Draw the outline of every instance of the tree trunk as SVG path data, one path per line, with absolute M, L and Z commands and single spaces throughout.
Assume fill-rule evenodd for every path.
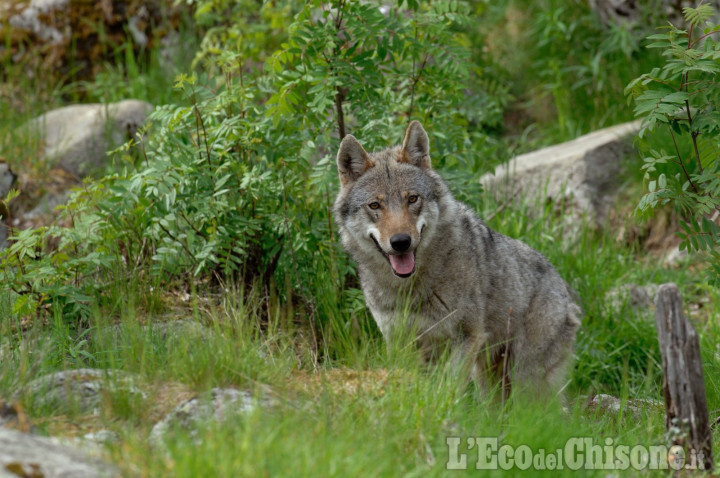
M 656 306 L 656 323 L 664 376 L 663 386 L 666 410 L 666 428 L 674 431 L 673 435 L 674 444 L 684 446 L 687 463 L 692 466 L 692 461 L 696 460 L 697 467 L 707 470 L 713 470 L 712 446 L 699 342 L 697 334 L 689 320 L 682 315 L 682 300 L 676 284 L 663 284 L 659 289 L 655 302 Z

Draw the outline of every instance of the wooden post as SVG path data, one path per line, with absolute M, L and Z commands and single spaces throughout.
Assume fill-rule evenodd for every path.
M 656 310 L 656 323 L 664 376 L 663 387 L 666 411 L 666 428 L 670 431 L 672 426 L 683 431 L 674 438 L 674 444 L 683 446 L 686 453 L 686 463 L 692 464 L 692 458 L 696 460 L 697 467 L 709 471 L 713 469 L 711 434 L 698 335 L 692 325 L 682 312 L 682 299 L 676 284 L 668 283 L 660 286 L 655 300 Z

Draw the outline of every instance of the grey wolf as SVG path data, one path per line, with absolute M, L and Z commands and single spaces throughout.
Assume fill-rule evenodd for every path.
M 401 145 L 369 154 L 355 137 L 348 135 L 342 141 L 336 158 L 341 185 L 334 207 L 334 214 L 344 248 L 356 262 L 365 300 L 387 343 L 410 326 L 423 357 L 431 361 L 448 351 L 447 357 L 486 391 L 498 385 L 508 394 L 510 385 L 525 387 L 532 392 L 555 393 L 563 386 L 582 312 L 573 297 L 575 293 L 544 256 L 522 242 L 493 231 L 464 204 L 454 198 L 444 180 L 431 166 L 428 135 L 419 122 L 413 120 L 408 127 Z

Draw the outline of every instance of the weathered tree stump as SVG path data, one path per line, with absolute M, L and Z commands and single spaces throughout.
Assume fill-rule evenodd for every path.
M 711 436 L 700 350 L 699 340 L 695 329 L 682 312 L 682 299 L 676 284 L 669 283 L 660 286 L 656 299 L 656 323 L 664 376 L 663 386 L 666 410 L 666 429 L 681 433 L 671 433 L 676 445 L 681 445 L 685 449 L 687 460 L 695 459 L 698 467 L 707 470 L 713 470 L 713 462 Z

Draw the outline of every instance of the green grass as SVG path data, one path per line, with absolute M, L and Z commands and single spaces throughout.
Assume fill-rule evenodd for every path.
M 182 283 L 151 279 L 142 271 L 117 270 L 103 281 L 108 284 L 91 302 L 88 320 L 77 321 L 59 306 L 33 318 L 15 315 L 10 297 L 0 295 L 0 398 L 17 398 L 30 423 L 41 433 L 68 437 L 103 428 L 116 432 L 122 439 L 103 448 L 107 459 L 116 462 L 126 476 L 445 476 L 450 454 L 447 438 L 460 437 L 459 452 L 466 454 L 469 472 L 476 474 L 477 447 L 467 448 L 468 437 L 497 438 L 499 445 L 525 446 L 552 453 L 573 438 L 588 437 L 596 444 L 665 445 L 663 413 L 649 411 L 632 420 L 587 409 L 588 395 L 604 393 L 622 397 L 661 400 L 662 374 L 652 311 L 612 306 L 605 298 L 608 291 L 623 284 L 677 282 L 687 305 L 702 302 L 702 309 L 692 316 L 701 341 L 709 411 L 720 410 L 720 326 L 714 318 L 720 304 L 720 293 L 704 284 L 700 263 L 691 262 L 677 269 L 666 269 L 638 247 L 617 243 L 609 231 L 598 231 L 579 220 L 576 234 L 568 234 L 565 213 L 547 204 L 537 209 L 534 201 L 500 210 L 504 202 L 477 198 L 472 203 L 495 231 L 524 240 L 544 254 L 580 295 L 585 314 L 563 403 L 528 401 L 516 396 L 507 404 L 482 396 L 473 386 L 465 386 L 444 366 L 424 368 L 412 347 L 400 344 L 388 352 L 358 289 L 336 290 L 338 264 L 324 264 L 314 289 L 315 327 L 311 327 L 309 308 L 291 282 L 246 288 L 230 284 L 219 285 L 192 279 Z M 11 95 L 0 95 L 0 152 L 16 170 L 42 175 L 33 163 L 38 145 L 30 138 L 17 140 L 16 125 L 81 93 L 86 101 L 115 101 L 133 96 L 157 104 L 176 101 L 171 75 L 161 69 L 156 52 L 147 52 L 148 58 L 134 58 L 128 45 L 116 51 L 117 63 L 103 68 L 92 83 L 45 90 L 32 80 L 15 82 Z M 579 73 L 593 82 L 554 100 L 563 124 L 553 120 L 539 126 L 539 143 L 568 138 L 612 121 L 628 119 L 622 107 L 621 78 L 642 69 L 614 50 L 606 53 L 607 61 L 623 68 Z M 153 425 L 180 402 L 215 387 L 236 387 L 263 395 L 269 386 L 279 405 L 205 426 L 193 437 L 182 431 L 169 435 L 166 450 L 149 446 L 148 436 Z M 131 374 L 145 398 L 120 389 L 105 394 L 98 414 L 39 405 L 20 390 L 29 382 L 50 372 L 85 367 L 118 370 Z M 634 204 L 640 191 L 637 158 L 628 158 L 628 183 L 624 187 Z M 609 73 L 613 72 L 614 94 L 586 101 Z M 163 323 L 185 323 L 180 333 L 167 335 Z M 582 475 L 606 477 L 612 470 L 581 470 Z M 527 65 L 529 53 L 517 50 L 518 65 Z M 484 472 L 489 475 L 517 475 L 517 469 Z M 468 182 L 458 170 L 456 188 Z M 15 97 L 28 98 L 19 109 Z M 713 441 L 720 442 L 716 428 Z
M 83 329 L 70 329 L 61 318 L 17 336 L 7 303 L 0 303 L 0 332 L 9 339 L 11 354 L 0 372 L 0 396 L 8 396 L 32 379 L 52 371 L 87 366 L 121 370 L 135 374 L 149 397 L 140 399 L 119 391 L 106 396 L 99 418 L 60 410 L 26 408 L 32 421 L 51 434 L 74 434 L 72 423 L 84 423 L 86 429 L 108 428 L 121 436 L 120 444 L 108 444 L 106 456 L 118 463 L 128 476 L 398 476 L 445 476 L 449 450 L 446 437 L 462 437 L 460 452 L 466 453 L 470 471 L 474 471 L 478 448 L 467 449 L 467 437 L 499 437 L 499 443 L 555 451 L 574 437 L 588 437 L 601 444 L 664 445 L 663 414 L 649 411 L 637 419 L 624 419 L 587 410 L 587 394 L 608 393 L 619 397 L 661 399 L 661 373 L 652 313 L 612 308 L 602 299 L 608 290 L 627 281 L 641 283 L 674 280 L 689 299 L 708 296 L 708 314 L 717 309 L 718 295 L 686 270 L 663 271 L 656 260 L 611 240 L 607 235 L 584 227 L 572 242 L 562 241 L 562 217 L 548 208 L 535 215 L 529 207 L 506 210 L 493 218 L 490 226 L 509 235 L 523 238 L 546 255 L 579 292 L 586 312 L 566 395 L 566 411 L 557 403 L 527 403 L 518 396 L 504 406 L 460 384 L 444 367 L 422 368 L 413 348 L 403 347 L 389 355 L 369 316 L 361 313 L 354 318 L 363 325 L 347 331 L 348 314 L 329 321 L 320 363 L 314 363 L 308 325 L 292 306 L 274 297 L 268 305 L 270 321 L 264 319 L 262 290 L 231 287 L 219 294 L 215 287 L 199 288 L 188 297 L 164 288 L 148 294 L 149 285 L 139 278 L 114 284 Z M 152 425 L 183 397 L 215 387 L 237 387 L 260 393 L 269 385 L 281 405 L 206 425 L 194 439 L 182 432 L 168 437 L 167 452 L 148 446 L 147 438 Z M 712 320 L 695 322 L 702 340 L 709 409 L 720 409 L 720 362 L 715 354 L 720 332 Z M 168 338 L 151 325 L 180 319 L 205 325 Z M 606 470 L 581 470 L 587 476 L 606 476 Z M 488 213 L 499 205 L 487 203 L 482 208 Z
M 38 405 L 24 393 L 16 397 L 37 430 L 53 435 L 75 435 L 103 428 L 117 432 L 122 441 L 105 447 L 107 458 L 118 463 L 127 476 L 217 476 L 298 475 L 441 476 L 449 459 L 447 437 L 462 437 L 460 451 L 467 454 L 470 471 L 474 471 L 478 448 L 467 448 L 468 437 L 498 438 L 500 445 L 527 446 L 536 451 L 562 449 L 571 437 L 589 437 L 599 444 L 664 445 L 663 414 L 651 411 L 631 420 L 587 409 L 588 395 L 606 393 L 625 399 L 643 398 L 661 400 L 662 374 L 652 311 L 635 311 L 627 304 L 613 306 L 604 298 L 608 291 L 622 284 L 678 282 L 687 304 L 704 300 L 703 309 L 694 322 L 701 338 L 709 410 L 720 409 L 720 361 L 717 357 L 720 330 L 712 318 L 718 309 L 719 293 L 705 285 L 695 266 L 669 270 L 661 267 L 657 258 L 615 241 L 608 231 L 596 230 L 581 220 L 574 234 L 568 234 L 566 212 L 531 200 L 497 212 L 504 203 L 486 198 L 474 205 L 496 231 L 524 240 L 545 254 L 580 295 L 585 313 L 565 394 L 565 411 L 560 403 L 539 403 L 515 397 L 505 406 L 463 385 L 444 367 L 423 368 L 413 348 L 401 345 L 388 352 L 357 290 L 344 291 L 346 301 L 339 301 L 332 286 L 315 292 L 321 330 L 312 330 L 305 306 L 261 287 L 219 286 L 204 282 L 170 283 L 117 269 L 93 304 L 87 322 L 69 322 L 60 305 L 49 314 L 47 321 L 21 333 L 21 318 L 13 314 L 8 297 L 0 297 L 0 335 L 3 339 L 0 375 L 0 397 L 10 398 L 32 380 L 53 371 L 86 367 L 130 372 L 147 397 L 139 397 L 121 389 L 105 394 L 98 415 Z M 184 399 L 215 387 L 236 387 L 262 394 L 269 386 L 281 405 L 208 425 L 193 438 L 181 431 L 168 437 L 167 451 L 149 446 L 148 437 L 152 425 Z M 161 324 L 181 321 L 189 326 L 167 337 Z M 589 476 L 606 476 L 603 470 L 582 470 Z

